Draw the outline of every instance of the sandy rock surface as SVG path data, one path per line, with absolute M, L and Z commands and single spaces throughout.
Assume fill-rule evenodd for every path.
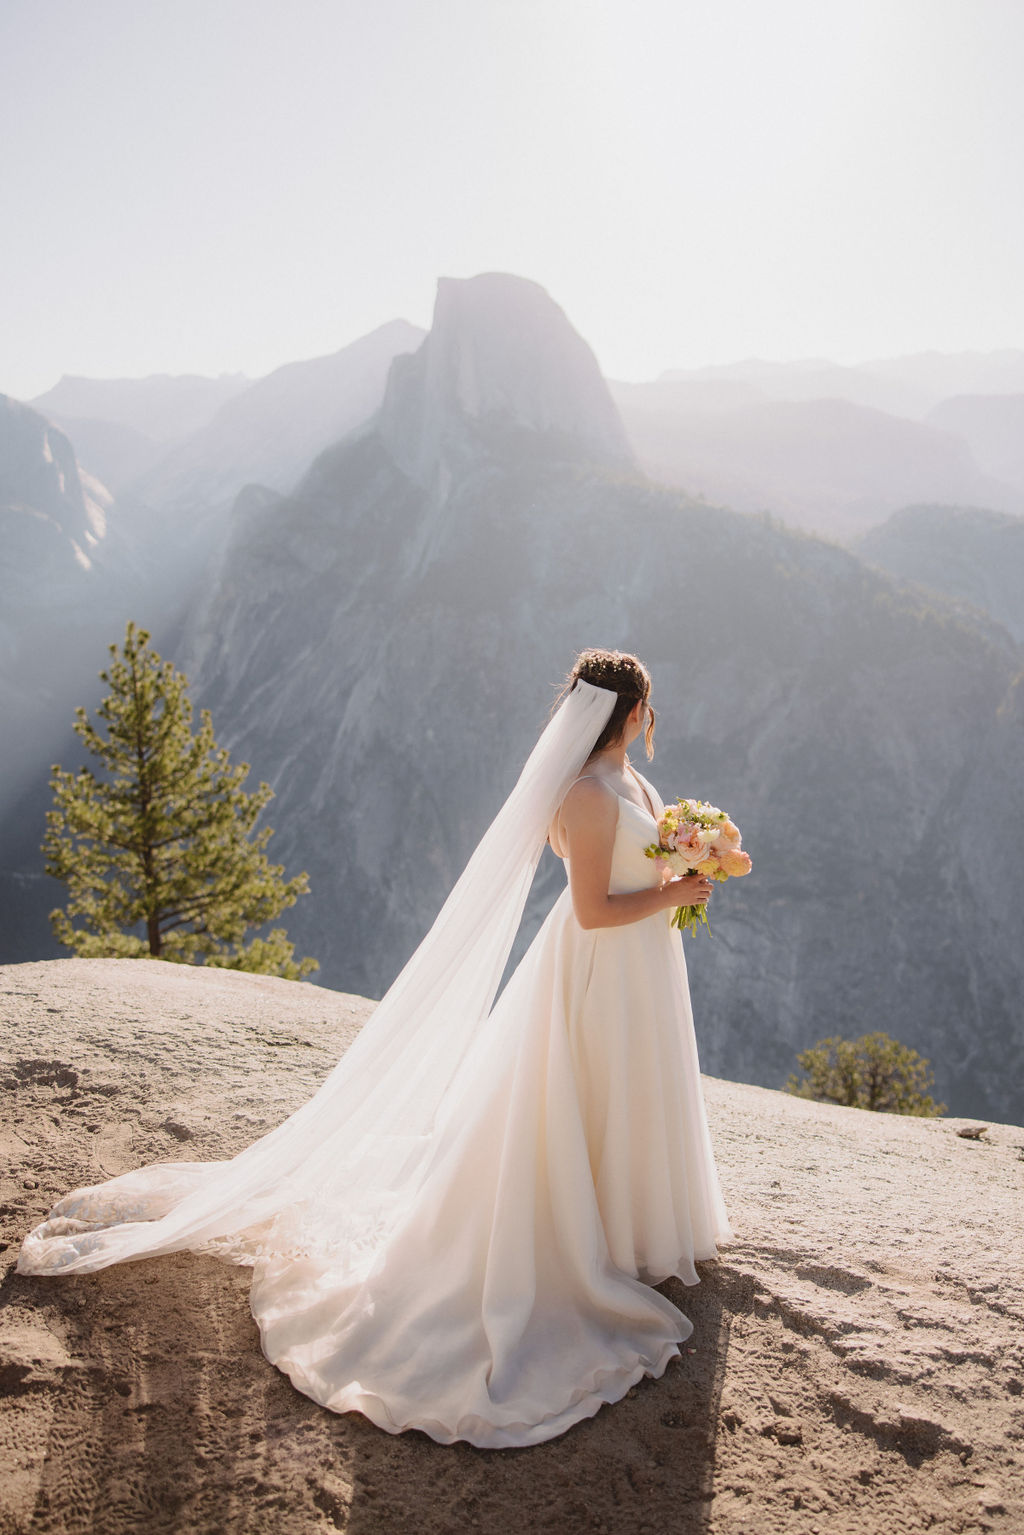
M 0 967 L 0 1463 L 0 1532 L 244 1532 L 426 1535 L 462 1531 L 698 1535 L 915 1535 L 918 1530 L 1024 1532 L 1024 1128 L 994 1124 L 977 1141 L 959 1136 L 964 1120 L 923 1121 L 815 1104 L 766 1089 L 704 1078 L 712 1134 L 736 1240 L 700 1268 L 700 1286 L 665 1288 L 696 1325 L 682 1358 L 555 1442 L 516 1452 L 439 1446 L 418 1432 L 390 1437 L 356 1415 L 334 1416 L 303 1397 L 263 1358 L 247 1302 L 248 1272 L 187 1253 L 57 1280 L 22 1278 L 13 1272 L 19 1240 L 63 1192 L 150 1161 L 229 1157 L 307 1098 L 372 1011 L 372 1003 L 302 983 L 144 961 L 65 960 Z

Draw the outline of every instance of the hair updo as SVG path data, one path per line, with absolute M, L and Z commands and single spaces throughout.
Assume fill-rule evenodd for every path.
M 592 751 L 599 752 L 622 737 L 628 715 L 638 702 L 648 703 L 651 687 L 650 675 L 643 663 L 634 654 L 602 649 L 585 649 L 579 653 L 559 697 L 559 702 L 573 689 L 579 679 L 619 694 L 608 721 Z M 648 717 L 644 733 L 645 748 L 648 759 L 653 756 L 655 723 L 654 709 L 648 705 Z

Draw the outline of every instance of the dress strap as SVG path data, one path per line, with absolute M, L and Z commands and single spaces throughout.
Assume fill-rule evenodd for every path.
M 600 782 L 610 792 L 614 794 L 619 798 L 622 798 L 602 776 L 597 774 L 583 774 L 576 778 L 570 786 L 570 788 L 574 787 L 576 783 L 590 779 Z
M 613 794 L 616 793 L 601 775 L 592 773 L 590 774 L 583 774 L 573 780 L 566 791 L 566 795 L 579 782 L 591 779 L 600 783 Z M 559 807 L 559 816 L 561 807 Z
M 646 780 L 633 768 L 631 764 L 627 764 L 630 772 L 640 788 L 646 802 L 649 812 L 656 821 L 658 816 L 654 803 L 654 799 Z M 593 774 L 583 774 L 573 781 L 572 787 L 577 783 L 586 779 L 594 779 L 600 782 L 619 799 L 627 799 L 627 803 L 636 803 L 613 789 L 601 775 Z

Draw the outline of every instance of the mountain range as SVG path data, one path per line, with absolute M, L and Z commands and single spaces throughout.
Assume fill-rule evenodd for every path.
M 1024 473 L 1012 483 L 981 470 L 968 438 L 929 420 L 918 421 L 839 397 L 759 400 L 734 382 L 732 400 L 720 381 L 698 388 L 688 381 L 668 381 L 655 385 L 615 386 L 615 397 L 639 461 L 652 477 L 745 511 L 773 513 L 792 526 L 803 527 L 840 541 L 850 541 L 913 501 L 982 505 L 1014 513 L 1024 512 Z M 1008 457 L 999 467 L 1005 474 L 1013 469 Z
M 321 959 L 325 983 L 379 996 L 423 933 L 541 728 L 557 682 L 582 644 L 636 649 L 652 667 L 660 723 L 653 775 L 664 795 L 699 793 L 725 805 L 743 827 L 756 875 L 715 894 L 712 937 L 688 946 L 704 1069 L 775 1087 L 794 1066 L 795 1052 L 824 1035 L 883 1028 L 933 1061 L 936 1094 L 958 1112 L 1021 1119 L 1021 959 L 1013 928 L 1021 897 L 1023 687 L 1019 608 L 1005 550 L 1023 522 L 981 497 L 984 514 L 935 502 L 936 483 L 964 492 L 988 484 L 964 439 L 906 417 L 884 460 L 900 495 L 918 489 L 935 504 L 907 514 L 883 496 L 884 476 L 843 487 L 848 547 L 651 479 L 628 412 L 562 311 L 537 285 L 496 273 L 465 281 L 441 280 L 430 333 L 367 337 L 364 393 L 354 386 L 346 418 L 319 417 L 333 437 L 292 484 L 268 471 L 225 506 L 231 477 L 214 478 L 218 420 L 227 463 L 266 445 L 233 423 L 255 402 L 293 444 L 290 388 L 239 390 L 163 460 L 210 468 L 210 480 L 153 479 L 147 519 L 127 488 L 112 503 L 103 570 L 142 572 L 102 613 L 112 640 L 147 602 L 160 608 L 198 703 L 211 708 L 218 740 L 273 785 L 274 859 L 309 871 L 313 895 L 287 914 L 290 936 Z M 753 379 L 664 380 L 653 390 L 719 391 L 706 420 L 805 406 L 833 527 L 840 460 L 820 443 L 829 423 L 884 438 L 878 406 L 847 401 L 758 401 Z M 48 953 L 36 920 L 47 892 L 23 842 L 20 860 L 8 860 L 8 916 L 15 874 L 23 922 L 15 959 Z M 160 589 L 161 547 L 212 520 L 218 531 L 176 570 L 174 602 Z M 524 929 L 525 942 L 562 876 L 554 857 L 544 859 Z M 962 559 L 967 538 L 977 572 L 965 589 L 941 574 Z M 27 555 L 19 568 L 31 591 L 36 569 Z M 777 463 L 793 453 L 793 432 L 777 449 Z M 756 485 L 759 459 L 738 467 Z M 65 661 L 83 679 L 86 656 Z

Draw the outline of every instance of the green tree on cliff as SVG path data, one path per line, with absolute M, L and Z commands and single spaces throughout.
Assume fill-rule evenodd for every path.
M 264 782 L 254 793 L 243 790 L 249 764 L 230 764 L 228 752 L 216 746 L 209 711 L 202 711 L 200 728 L 194 733 L 186 677 L 149 648 L 149 633 L 128 623 L 122 653 L 111 644 L 111 663 L 99 676 L 111 690 L 97 709 L 98 725 L 77 709 L 74 730 L 100 765 L 99 775 L 84 766 L 74 775 L 55 764 L 51 784 L 56 799 L 43 845 L 47 872 L 69 886 L 68 907 L 50 913 L 55 936 L 80 956 L 155 957 L 302 978 L 319 966 L 312 958 L 297 962 L 283 927 L 244 943 L 246 930 L 268 923 L 309 889 L 306 873 L 285 881 L 282 866 L 269 864 L 264 849 L 273 831 L 253 828 L 273 792 Z
M 926 1092 L 933 1080 L 929 1062 L 879 1030 L 851 1041 L 832 1035 L 797 1056 L 798 1064 L 806 1074 L 800 1082 L 791 1074 L 783 1090 L 805 1098 L 879 1111 L 926 1117 L 940 1116 L 945 1112 L 946 1104 L 936 1104 Z

